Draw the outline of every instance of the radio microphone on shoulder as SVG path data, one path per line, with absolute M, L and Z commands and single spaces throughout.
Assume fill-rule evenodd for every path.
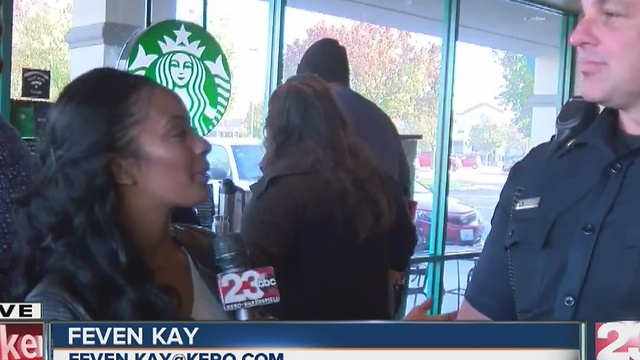
M 280 298 L 273 267 L 251 268 L 246 247 L 239 233 L 229 233 L 219 235 L 214 239 L 215 265 L 219 272 L 217 278 L 220 297 L 225 311 L 234 311 L 236 319 L 241 321 L 254 320 L 258 318 L 253 308 L 280 302 Z
M 577 96 L 570 99 L 562 108 L 556 119 L 556 131 L 551 151 L 556 152 L 568 145 L 579 135 L 592 125 L 600 112 L 600 105 L 590 102 L 579 96 Z

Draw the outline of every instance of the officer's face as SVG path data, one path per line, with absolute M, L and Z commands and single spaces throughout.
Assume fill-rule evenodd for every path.
M 584 15 L 571 36 L 570 43 L 577 48 L 577 67 L 583 77 L 583 81 L 581 85 L 581 95 L 588 100 L 625 111 L 630 111 L 632 107 L 640 106 L 640 0 L 581 0 Z

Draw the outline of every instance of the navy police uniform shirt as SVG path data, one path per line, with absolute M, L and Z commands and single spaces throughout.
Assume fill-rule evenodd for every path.
M 622 134 L 618 127 L 616 110 L 604 109 L 592 126 L 560 150 L 550 153 L 550 143 L 540 144 L 512 168 L 501 194 L 492 221 L 492 228 L 465 295 L 467 302 L 481 313 L 494 320 L 572 320 L 595 321 L 638 320 L 640 315 L 640 143 L 636 138 Z

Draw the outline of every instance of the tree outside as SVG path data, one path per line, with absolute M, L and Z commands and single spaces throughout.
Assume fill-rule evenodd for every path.
M 22 68 L 42 69 L 51 71 L 51 99 L 55 100 L 62 89 L 70 80 L 70 53 L 65 37 L 71 27 L 72 13 L 72 0 L 14 0 L 14 12 L 11 77 L 11 98 L 19 98 L 21 94 L 22 74 Z
M 256 102 L 251 102 L 248 108 L 246 116 L 244 122 L 246 128 L 247 136 L 257 138 L 261 138 L 263 134 L 263 129 L 264 125 L 263 118 L 264 105 L 263 101 L 258 101 Z
M 529 150 L 531 146 L 531 142 L 530 138 L 525 136 L 519 129 L 513 126 L 511 126 L 506 129 L 506 154 L 511 155 L 522 155 L 526 154 Z
M 489 119 L 483 119 L 481 122 L 472 126 L 469 133 L 469 143 L 473 152 L 475 152 L 488 155 L 494 153 L 496 149 L 505 148 L 507 145 L 508 134 L 504 126 L 501 126 L 495 122 Z
M 328 37 L 337 39 L 348 51 L 351 69 L 351 87 L 378 105 L 390 116 L 400 133 L 421 134 L 424 139 L 422 146 L 431 148 L 435 143 L 435 136 L 438 108 L 438 91 L 441 49 L 439 45 L 425 41 L 419 41 L 417 37 L 408 32 L 368 23 L 356 22 L 350 25 L 332 25 L 325 22 L 319 22 L 309 28 L 305 35 L 286 45 L 283 72 L 285 79 L 295 74 L 300 59 L 311 44 L 320 39 Z
M 525 55 L 501 51 L 493 51 L 495 61 L 501 65 L 503 69 L 503 78 L 505 82 L 501 92 L 498 96 L 499 104 L 514 112 L 514 117 L 511 124 L 516 127 L 525 138 L 531 138 L 532 116 L 532 107 L 530 101 L 534 91 L 534 78 L 529 64 Z

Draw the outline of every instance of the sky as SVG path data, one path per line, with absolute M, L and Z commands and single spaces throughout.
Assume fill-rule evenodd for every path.
M 227 21 L 223 24 L 212 24 L 208 30 L 215 36 L 223 37 L 234 44 L 233 86 L 237 91 L 234 109 L 229 109 L 226 117 L 245 117 L 250 101 L 260 101 L 264 96 L 264 80 L 266 76 L 268 9 L 268 2 L 252 0 L 233 0 L 233 6 L 226 0 L 209 0 L 209 15 L 212 19 L 222 17 Z M 495 63 L 492 57 L 492 49 L 475 45 L 458 42 L 457 59 L 454 86 L 454 111 L 458 112 L 483 102 L 497 105 L 496 97 L 504 83 L 501 66 Z M 296 38 L 305 37 L 308 28 L 321 21 L 337 25 L 348 25 L 352 20 L 288 7 L 285 12 L 285 46 Z M 179 0 L 178 5 L 178 19 L 201 23 L 202 0 Z M 225 5 L 218 10 L 215 6 L 225 1 Z M 436 38 L 429 37 L 435 41 L 440 41 Z M 420 34 L 421 38 L 427 36 Z

